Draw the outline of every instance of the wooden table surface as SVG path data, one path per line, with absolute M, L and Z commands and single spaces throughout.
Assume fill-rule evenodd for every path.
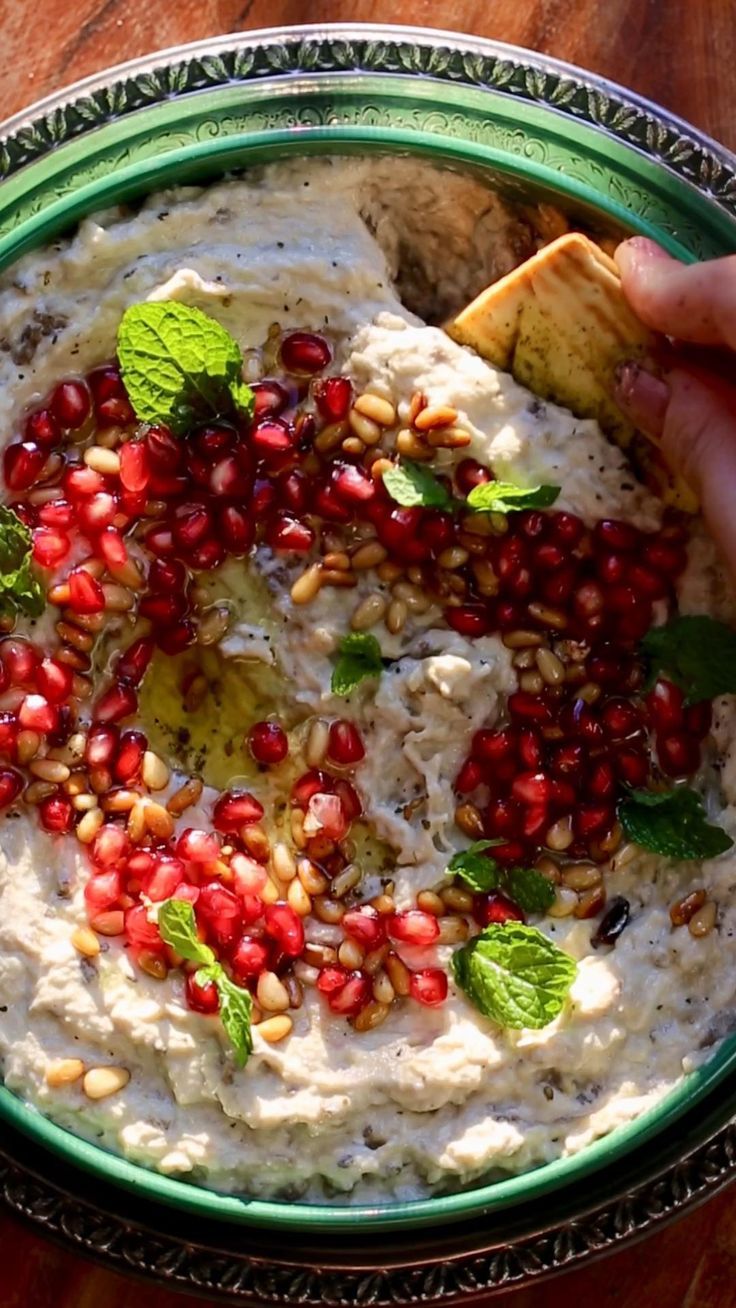
M 736 3 L 732 0 L 375 0 L 371 5 L 357 0 L 157 0 L 0 0 L 0 119 L 73 80 L 117 62 L 169 45 L 244 29 L 305 22 L 344 21 L 402 22 L 457 29 L 528 46 L 570 61 L 625 84 L 674 111 L 736 150 Z M 513 1292 L 499 1300 L 511 1308 L 568 1308 L 569 1303 L 593 1303 L 598 1308 L 729 1308 L 736 1303 L 736 1192 L 729 1192 L 643 1243 L 533 1290 Z M 0 1217 L 0 1307 L 10 1308 L 205 1308 L 205 1302 L 144 1286 L 71 1257 L 9 1219 Z

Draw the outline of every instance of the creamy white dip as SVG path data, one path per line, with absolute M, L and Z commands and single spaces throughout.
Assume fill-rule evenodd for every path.
M 158 982 L 136 968 L 113 938 L 94 961 L 82 960 L 70 941 L 73 928 L 86 920 L 83 898 L 88 862 L 72 838 L 47 836 L 31 819 L 10 813 L 0 823 L 0 1047 L 6 1086 L 67 1127 L 147 1165 L 215 1187 L 259 1194 L 384 1201 L 524 1170 L 579 1149 L 650 1107 L 736 1025 L 736 858 L 727 857 L 696 867 L 626 850 L 607 874 L 608 891 L 631 901 L 631 923 L 610 953 L 590 950 L 591 922 L 546 918 L 539 927 L 580 962 L 570 1001 L 556 1022 L 539 1031 L 501 1031 L 454 992 L 440 1009 L 402 1006 L 379 1029 L 359 1036 L 308 988 L 287 1041 L 269 1046 L 254 1028 L 254 1053 L 244 1071 L 235 1070 L 219 1022 L 186 1009 L 181 975 Z M 247 349 L 262 345 L 271 324 L 329 330 L 341 369 L 405 406 L 415 389 L 456 408 L 473 437 L 470 452 L 507 480 L 561 484 L 559 505 L 586 518 L 622 517 L 647 530 L 657 526 L 661 511 L 595 426 L 535 397 L 405 309 L 393 285 L 408 286 L 406 243 L 420 269 L 414 302 L 420 308 L 436 265 L 439 309 L 449 308 L 465 261 L 475 268 L 458 301 L 518 260 L 530 236 L 481 185 L 404 162 L 283 164 L 256 180 L 155 196 L 133 215 L 117 211 L 84 222 L 71 242 L 27 257 L 4 280 L 0 294 L 0 420 L 8 434 L 26 404 L 70 371 L 82 371 L 111 356 L 124 307 L 146 298 L 179 298 L 216 316 Z M 290 569 L 261 546 L 253 563 L 274 596 L 265 627 L 234 588 L 237 619 L 223 652 L 278 665 L 300 705 L 328 716 L 345 713 L 359 723 L 367 753 L 356 774 L 369 822 L 394 851 L 397 902 L 408 905 L 418 889 L 441 883 L 450 853 L 466 844 L 453 822 L 453 781 L 475 729 L 494 718 L 514 684 L 509 652 L 495 636 L 470 641 L 439 626 L 437 610 L 410 621 L 399 637 L 378 632 L 384 655 L 398 660 L 375 687 L 338 701 L 329 693 L 332 654 L 357 596 L 325 589 L 308 608 L 290 604 Z M 682 611 L 734 615 L 712 543 L 698 536 L 679 592 Z M 44 1078 L 51 1061 L 69 1056 L 128 1067 L 132 1078 L 120 1093 L 94 1103 L 77 1086 L 49 1089 Z M 722 802 L 711 800 L 715 819 L 736 836 L 736 738 L 733 701 L 719 703 L 715 729 Z M 671 927 L 668 906 L 697 883 L 719 904 L 718 927 L 703 940 Z M 180 825 L 206 824 L 213 795 L 206 791 L 199 812 L 190 810 Z M 449 959 L 447 949 L 405 952 L 408 963 Z M 434 219 L 403 214 L 408 194 Z M 332 928 L 316 923 L 311 938 L 330 941 Z M 428 801 L 407 818 L 404 807 L 425 794 Z

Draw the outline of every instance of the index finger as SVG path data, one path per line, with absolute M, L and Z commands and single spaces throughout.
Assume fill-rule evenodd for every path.
M 642 237 L 635 237 L 622 243 L 615 252 L 625 294 L 636 314 L 649 327 L 681 340 L 703 345 L 726 345 L 736 349 L 736 255 L 690 265 L 680 263 L 651 241 Z

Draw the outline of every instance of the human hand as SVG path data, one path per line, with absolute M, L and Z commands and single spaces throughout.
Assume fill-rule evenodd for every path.
M 645 237 L 634 237 L 618 246 L 615 256 L 622 278 L 624 292 L 635 312 L 648 326 L 675 339 L 674 349 L 658 377 L 634 363 L 622 366 L 617 380 L 616 399 L 620 406 L 641 430 L 657 439 L 669 464 L 690 484 L 699 497 L 709 530 L 719 543 L 732 572 L 736 578 L 736 255 L 693 265 L 683 265 Z

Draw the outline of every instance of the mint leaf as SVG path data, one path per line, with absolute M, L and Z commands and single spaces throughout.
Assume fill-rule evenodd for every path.
M 205 967 L 216 964 L 215 955 L 211 948 L 199 940 L 193 906 L 189 901 L 170 899 L 162 902 L 157 918 L 160 934 L 165 943 L 187 961 L 200 964 Z
M 13 510 L 0 505 L 0 615 L 12 615 L 19 612 L 31 617 L 38 617 L 43 611 L 45 602 L 43 589 L 31 569 L 32 536 L 30 531 Z
M 380 645 L 373 635 L 366 633 L 350 633 L 342 638 L 338 650 L 338 655 L 331 678 L 331 691 L 339 695 L 347 695 L 365 678 L 379 676 L 383 669 L 383 660 Z
M 660 671 L 665 672 L 685 692 L 687 703 L 694 703 L 712 699 L 721 694 L 736 692 L 736 633 L 727 625 L 707 616 L 681 616 L 649 631 L 641 643 L 641 650 L 649 661 L 654 680 Z
M 663 792 L 636 790 L 620 804 L 619 815 L 626 837 L 645 849 L 676 859 L 713 858 L 731 848 L 734 842 L 722 829 L 708 822 L 703 801 L 696 792 L 685 786 L 679 786 L 672 790 Z
M 469 889 L 477 893 L 484 893 L 498 888 L 500 881 L 500 871 L 494 859 L 485 855 L 483 851 L 503 842 L 496 840 L 484 839 L 473 843 L 469 848 L 453 855 L 448 865 L 447 871 L 459 877 Z
M 118 330 L 118 356 L 125 386 L 137 418 L 142 421 L 167 424 L 176 434 L 181 435 L 198 423 L 232 415 L 234 410 L 251 417 L 254 409 L 254 394 L 242 379 L 242 355 L 239 345 L 220 324 L 198 309 L 173 300 L 132 305 L 125 311 Z
M 455 981 L 470 1001 L 482 1014 L 504 1027 L 541 1029 L 559 1015 L 577 971 L 576 963 L 535 927 L 516 923 L 502 925 L 492 924 L 453 954 L 451 964 Z
M 466 503 L 471 510 L 475 511 L 508 513 L 530 508 L 545 508 L 550 506 L 557 500 L 561 488 L 553 485 L 541 485 L 536 487 L 522 488 L 510 483 L 493 481 L 475 486 L 468 495 Z
M 403 507 L 424 506 L 448 510 L 452 505 L 452 498 L 447 490 L 432 471 L 427 466 L 405 459 L 383 474 L 383 483 L 391 497 Z
M 555 891 L 551 882 L 535 869 L 520 866 L 511 868 L 506 872 L 504 880 L 504 890 L 519 906 L 526 913 L 546 913 L 555 899 Z
M 213 973 L 212 977 L 218 990 L 220 1006 L 219 1012 L 223 1026 L 233 1048 L 236 1066 L 244 1067 L 253 1048 L 251 1025 L 252 1009 L 252 998 L 248 991 L 235 984 L 220 965 L 216 964 L 214 968 L 206 970 Z

